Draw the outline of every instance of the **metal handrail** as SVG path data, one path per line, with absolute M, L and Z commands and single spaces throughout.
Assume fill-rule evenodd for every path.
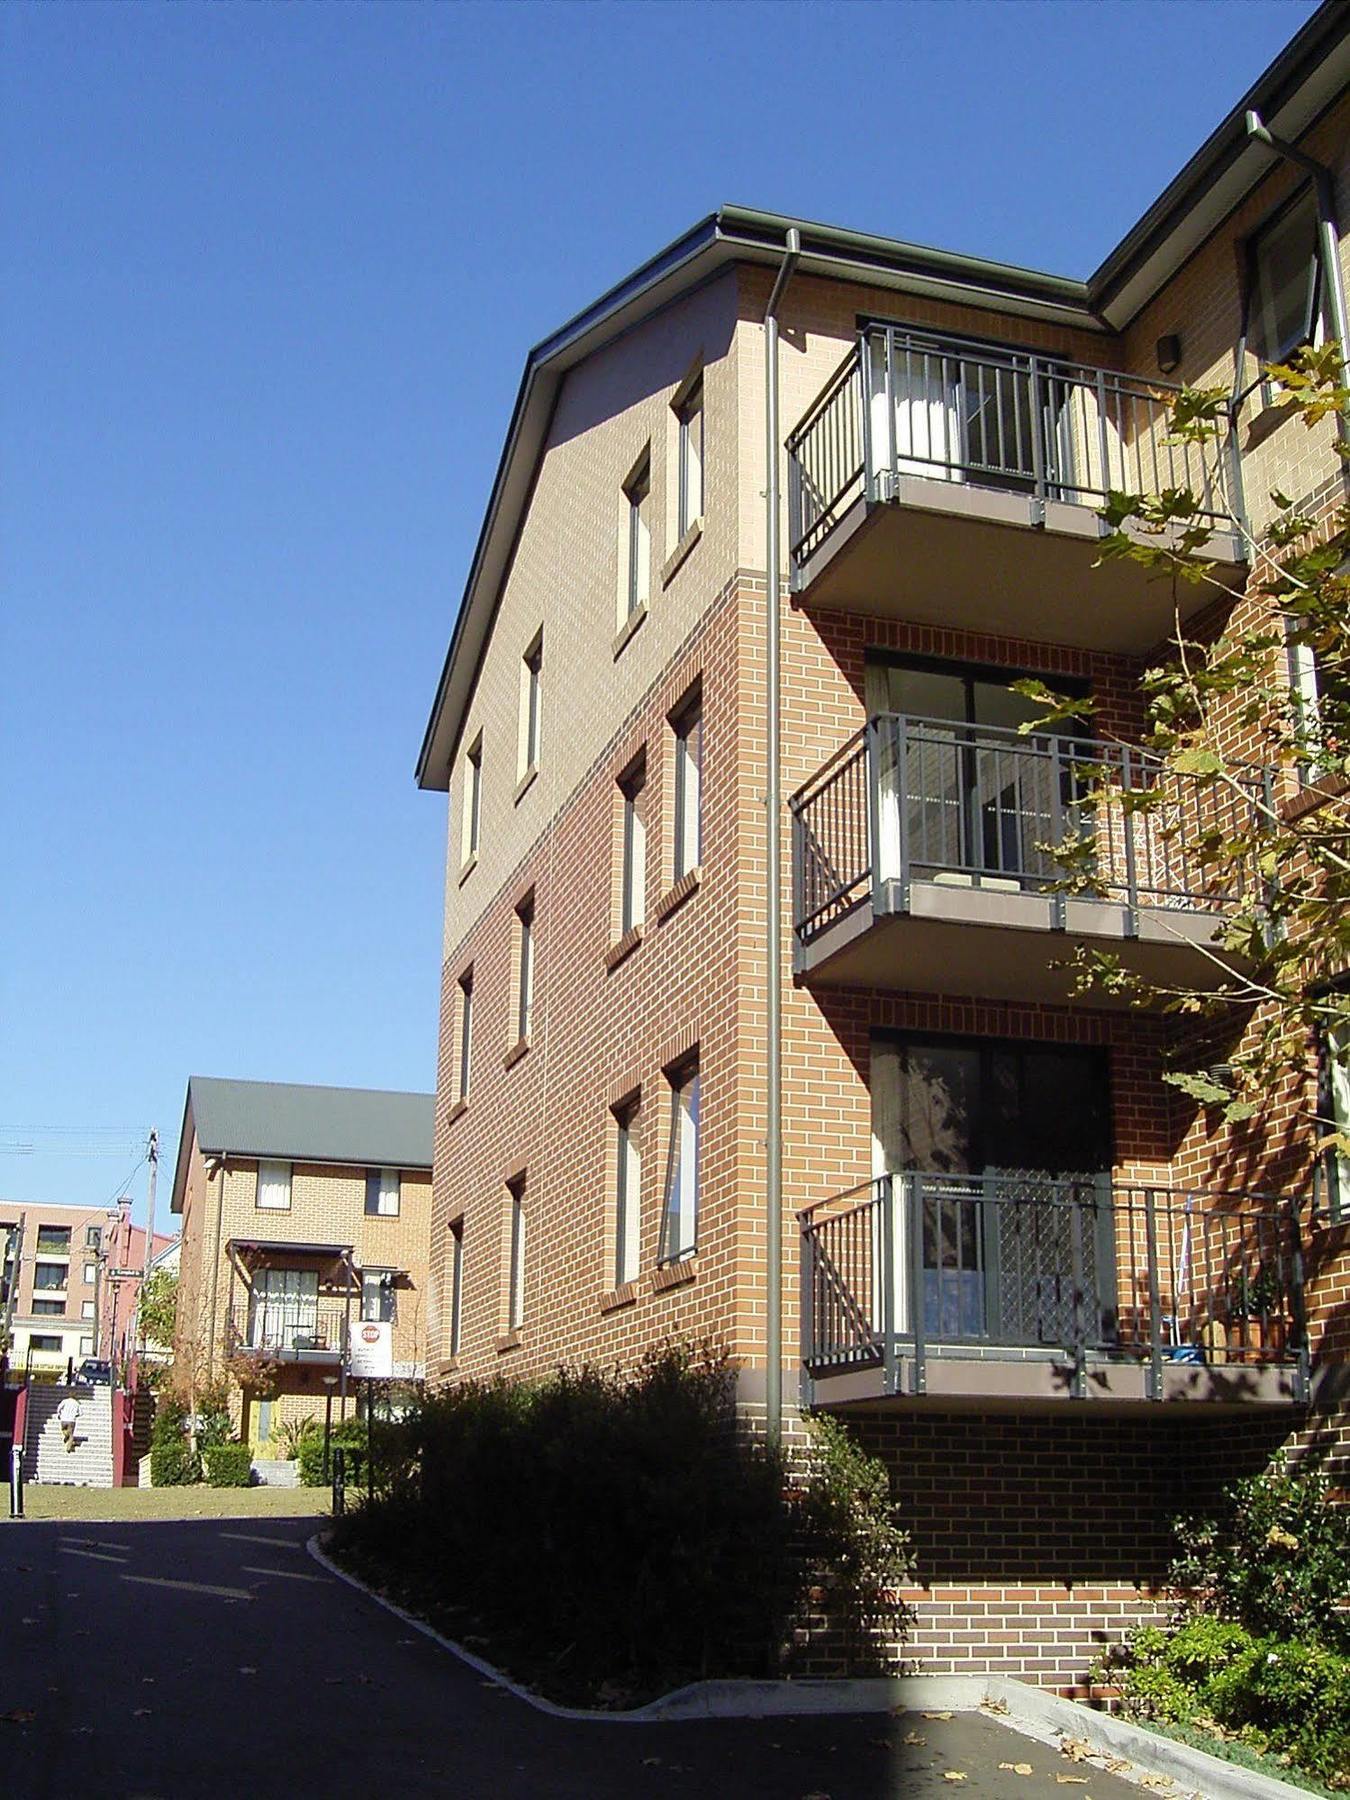
M 1224 913 L 1254 892 L 1256 864 L 1233 866 L 1231 846 L 1263 835 L 1271 799 L 1273 775 L 1255 764 L 1230 761 L 1222 781 L 1178 774 L 1162 757 L 1139 747 L 1056 732 L 1033 732 L 883 712 L 850 737 L 789 801 L 794 841 L 794 922 L 799 941 L 808 942 L 869 897 L 881 903 L 888 880 L 905 890 L 913 879 L 955 878 L 1048 893 L 1068 892 L 1140 906 Z M 1071 878 L 1058 853 L 1071 841 L 1087 851 Z
M 224 1320 L 228 1351 L 275 1353 L 315 1351 L 338 1353 L 343 1349 L 347 1324 L 345 1307 L 337 1302 L 319 1303 L 316 1307 L 292 1306 L 281 1303 L 256 1303 L 251 1307 L 247 1301 L 231 1304 Z M 302 1339 L 322 1340 L 315 1342 L 298 1343 Z
M 901 1349 L 920 1370 L 930 1347 L 965 1345 L 1058 1351 L 1071 1357 L 1079 1385 L 1089 1354 L 1148 1361 L 1153 1396 L 1162 1395 L 1162 1364 L 1171 1360 L 1292 1365 L 1305 1387 L 1308 1365 L 1299 1203 L 1289 1197 L 1249 1193 L 1216 1193 L 1113 1180 L 1109 1174 L 1055 1175 L 1030 1169 L 977 1176 L 924 1170 L 884 1176 L 803 1209 L 799 1216 L 802 1234 L 802 1357 L 815 1372 L 881 1364 L 893 1373 Z
M 1241 464 L 1233 420 L 1218 468 L 1208 467 L 1202 447 L 1174 437 L 1169 413 L 1178 385 L 1062 358 L 975 345 L 939 332 L 876 324 L 865 328 L 785 442 L 789 461 L 789 550 L 798 568 L 818 551 L 856 501 L 896 499 L 902 475 L 1020 490 L 1038 499 L 1102 506 L 1112 491 L 1141 492 L 1188 489 L 1196 496 L 1199 512 L 1217 526 L 1235 525 L 1242 517 Z

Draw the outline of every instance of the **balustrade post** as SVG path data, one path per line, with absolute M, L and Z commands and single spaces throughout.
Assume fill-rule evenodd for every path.
M 1155 1190 L 1149 1186 L 1145 1191 L 1145 1215 L 1150 1317 L 1150 1398 L 1158 1402 L 1163 1398 L 1161 1297 L 1158 1267 L 1158 1245 Z
M 1304 1283 L 1305 1277 L 1298 1199 L 1293 1197 L 1289 1203 L 1291 1243 L 1290 1248 L 1290 1297 L 1296 1352 L 1295 1399 L 1305 1405 L 1310 1396 L 1310 1364 Z
M 809 1406 L 813 1399 L 814 1378 L 811 1371 L 814 1358 L 816 1257 L 814 1240 L 810 1222 L 801 1221 L 799 1280 L 799 1341 L 802 1366 L 801 1382 L 802 1386 L 801 1403 Z
M 881 1286 L 881 1320 L 884 1392 L 891 1395 L 897 1391 L 897 1341 L 895 1297 L 895 1179 L 886 1173 L 875 1184 L 876 1199 L 882 1210 L 880 1239 L 883 1264 Z M 906 1185 L 911 1177 L 901 1175 L 900 1182 Z
M 907 1177 L 909 1185 L 907 1212 L 910 1302 L 914 1352 L 914 1392 L 921 1395 L 926 1392 L 926 1331 L 923 1254 L 924 1203 L 922 1178 L 918 1173 Z
M 1041 502 L 1039 524 L 1044 524 L 1044 506 L 1048 490 L 1046 471 L 1045 441 L 1047 424 L 1044 397 L 1041 359 L 1034 356 L 1029 359 L 1029 398 L 1034 489 L 1034 495 Z
M 1094 484 L 1094 489 L 1105 499 L 1110 490 L 1109 469 L 1109 456 L 1107 432 L 1107 410 L 1105 378 L 1105 371 L 1098 368 L 1096 383 L 1098 438 L 1100 464 L 1098 484 Z M 1106 528 L 1102 525 L 1103 534 Z
M 1071 1278 L 1073 1286 L 1072 1313 L 1073 1396 L 1080 1399 L 1086 1396 L 1086 1352 L 1083 1313 L 1084 1289 L 1084 1264 L 1082 1234 L 1082 1191 L 1076 1182 L 1069 1187 L 1071 1232 Z
M 863 488 L 865 504 L 871 504 L 877 497 L 875 474 L 873 433 L 872 424 L 872 378 L 869 334 L 863 331 L 858 342 L 860 390 L 862 406 L 861 430 L 863 459 Z
M 881 840 L 879 828 L 880 798 L 880 766 L 881 733 L 887 721 L 874 717 L 869 720 L 865 729 L 865 742 L 867 797 L 867 866 L 870 873 L 870 891 L 874 919 L 883 909 L 883 878 L 880 866 L 879 847 Z
M 1127 934 L 1132 937 L 1138 937 L 1139 923 L 1138 911 L 1139 905 L 1137 859 L 1134 835 L 1134 815 L 1124 797 L 1132 792 L 1132 767 L 1130 746 L 1121 746 L 1122 830 L 1126 881 L 1127 919 Z

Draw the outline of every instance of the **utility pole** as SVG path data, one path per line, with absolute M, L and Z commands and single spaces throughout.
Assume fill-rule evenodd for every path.
M 156 1128 L 151 1128 L 148 1139 L 147 1156 L 149 1166 L 146 1238 L 142 1280 L 148 1279 L 152 1269 L 155 1219 L 158 1157 L 158 1134 Z

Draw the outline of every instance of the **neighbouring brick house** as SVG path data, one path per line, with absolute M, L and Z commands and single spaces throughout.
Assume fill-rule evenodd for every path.
M 9 1359 L 15 1370 L 30 1368 L 39 1375 L 55 1376 L 88 1357 L 109 1355 L 121 1281 L 113 1282 L 111 1272 L 122 1266 L 111 1256 L 115 1246 L 120 1248 L 121 1212 L 104 1207 L 0 1201 L 0 1321 L 9 1309 L 13 1339 Z M 126 1298 L 121 1298 L 121 1315 L 126 1316 Z
M 183 1223 L 175 1362 L 208 1377 L 230 1372 L 235 1416 L 241 1435 L 265 1457 L 277 1427 L 306 1417 L 322 1418 L 331 1394 L 336 1418 L 348 1409 L 344 1347 L 363 1321 L 391 1321 L 395 1378 L 423 1378 L 428 1322 L 426 1263 L 430 1218 L 433 1095 L 192 1077 L 189 1081 L 170 1204 Z M 237 1381 L 265 1368 L 267 1382 Z
M 1324 164 L 1346 218 L 1350 8 L 1323 7 L 1090 280 L 1068 280 L 766 214 L 723 208 L 531 352 L 423 746 L 419 783 L 448 792 L 450 825 L 431 1238 L 431 1379 L 537 1374 L 562 1361 L 626 1362 L 664 1339 L 716 1338 L 738 1359 L 746 1408 L 764 1406 L 770 1271 L 783 1269 L 784 1387 L 791 1400 L 841 1410 L 888 1461 L 919 1555 L 914 1653 L 929 1669 L 995 1669 L 1063 1685 L 1081 1680 L 1104 1635 L 1154 1609 L 1170 1517 L 1289 1442 L 1333 1441 L 1344 1430 L 1350 1230 L 1315 1181 L 1311 1095 L 1278 1096 L 1264 1137 L 1230 1135 L 1161 1077 L 1175 1021 L 1074 998 L 1061 960 L 1079 943 L 1153 972 L 1203 980 L 1205 948 L 1230 900 L 1181 849 L 1202 802 L 1174 777 L 1162 831 L 1106 801 L 1094 822 L 1106 896 L 1063 900 L 1038 845 L 1073 817 L 1075 764 L 1106 760 L 1119 788 L 1158 779 L 1141 750 L 1141 675 L 1170 626 L 1171 598 L 1128 561 L 1095 568 L 1105 492 L 1191 482 L 1207 493 L 1222 596 L 1184 594 L 1188 620 L 1239 606 L 1273 487 L 1333 504 L 1343 492 L 1331 436 L 1280 414 L 1256 380 L 1257 361 L 1328 330 L 1338 296 L 1318 250 L 1316 209 L 1334 194 L 1246 128 L 1245 111 Z M 768 1243 L 766 378 L 775 373 L 783 493 L 781 774 L 784 793 L 782 1241 Z M 1238 396 L 1232 440 L 1215 467 L 1167 441 L 1167 387 L 1221 383 Z M 1095 737 L 1021 736 L 1020 674 L 1092 692 Z M 1269 790 L 1255 768 L 1227 800 L 1235 830 Z M 777 370 L 768 362 L 766 308 L 779 277 Z M 1282 775 L 1268 792 L 1298 805 L 1297 779 Z

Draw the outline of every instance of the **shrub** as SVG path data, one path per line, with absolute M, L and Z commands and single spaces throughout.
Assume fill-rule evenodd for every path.
M 1237 1482 L 1219 1519 L 1179 1520 L 1176 1529 L 1183 1552 L 1171 1569 L 1170 1581 L 1188 1595 L 1187 1607 L 1239 1622 L 1255 1635 L 1311 1642 L 1350 1652 L 1350 1521 L 1350 1511 L 1331 1503 L 1326 1476 L 1307 1466 L 1284 1464 Z
M 284 1420 L 273 1430 L 272 1439 L 286 1460 L 295 1460 L 298 1456 L 302 1442 L 306 1435 L 320 1429 L 318 1422 L 312 1415 L 297 1419 Z
M 208 1481 L 215 1487 L 246 1487 L 250 1485 L 252 1469 L 252 1450 L 248 1444 L 235 1442 L 209 1444 L 203 1452 Z
M 337 1528 L 338 1553 L 361 1560 L 454 1632 L 482 1631 L 507 1665 L 558 1696 L 620 1701 L 710 1675 L 761 1675 L 777 1671 L 788 1627 L 813 1582 L 812 1565 L 844 1571 L 830 1589 L 864 1597 L 854 1638 L 891 1604 L 882 1592 L 900 1540 L 879 1466 L 848 1453 L 827 1427 L 803 1491 L 788 1487 L 784 1459 L 737 1420 L 734 1369 L 717 1350 L 669 1347 L 648 1355 L 628 1378 L 587 1367 L 534 1382 L 464 1383 L 412 1405 L 402 1425 L 384 1430 L 376 1444 L 376 1503 L 347 1516 Z
M 364 1479 L 365 1461 L 367 1446 L 367 1428 L 364 1420 L 353 1417 L 332 1423 L 330 1447 L 341 1447 L 345 1454 L 345 1473 L 347 1485 L 356 1485 Z M 296 1454 L 299 1477 L 302 1485 L 314 1487 L 323 1486 L 328 1478 L 324 1473 L 324 1430 L 317 1422 L 311 1421 L 311 1429 L 300 1433 Z
M 188 1411 L 180 1396 L 170 1392 L 159 1397 L 151 1433 L 151 1479 L 155 1488 L 192 1484 L 201 1478 L 200 1462 L 187 1436 Z

